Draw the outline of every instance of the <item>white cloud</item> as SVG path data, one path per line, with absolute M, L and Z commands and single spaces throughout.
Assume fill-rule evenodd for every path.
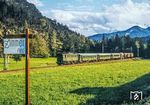
M 88 3 L 86 2 L 90 3 L 94 1 L 92 0 L 74 0 L 77 2 L 81 2 L 80 3 L 85 2 Z
M 73 30 L 81 33 L 87 36 L 90 35 L 98 33 L 110 32 L 118 30 L 123 30 L 135 25 L 139 25 L 140 26 L 145 27 L 145 25 L 150 25 L 150 4 L 145 2 L 146 3 L 135 3 L 131 0 L 127 0 L 124 4 L 118 4 L 107 7 L 107 6 L 104 8 L 102 12 L 86 12 L 82 11 L 60 10 L 51 10 L 51 13 L 50 18 L 56 19 L 57 21 L 67 25 L 69 26 L 69 28 Z
M 26 0 L 29 2 L 37 6 L 43 6 L 44 4 L 39 0 Z

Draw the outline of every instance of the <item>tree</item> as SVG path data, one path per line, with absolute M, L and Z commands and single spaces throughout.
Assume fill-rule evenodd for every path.
M 1 43 L 0 44 L 0 57 L 4 56 L 3 55 L 3 47 Z
M 49 54 L 47 50 L 47 45 L 48 47 L 48 49 L 52 56 L 56 56 L 56 51 L 57 53 L 60 49 L 63 52 L 90 52 L 91 48 L 94 49 L 94 45 L 90 44 L 92 43 L 89 39 L 82 35 L 76 32 L 71 30 L 65 25 L 59 23 L 55 20 L 48 19 L 47 17 L 42 16 L 42 15 L 34 5 L 31 5 L 26 2 L 28 1 L 22 0 L 0 0 L 0 19 L 2 23 L 2 26 L 6 26 L 6 30 L 11 30 L 6 32 L 8 33 L 9 31 L 11 34 L 18 33 L 24 33 L 24 26 L 27 26 L 24 24 L 25 20 L 27 24 L 28 22 L 28 26 L 31 30 L 36 31 L 37 31 L 37 34 L 35 34 L 41 36 L 37 38 L 39 40 L 37 41 L 35 40 L 36 38 L 31 41 L 32 48 L 31 55 L 34 56 L 41 56 Z M 41 50 L 39 49 L 43 47 L 39 47 L 40 44 L 44 46 L 43 48 L 46 49 L 43 51 L 39 51 Z M 40 35 L 42 34 L 48 37 L 48 39 L 41 39 L 44 37 Z M 30 33 L 34 34 L 33 32 Z M 1 24 L 0 26 L 1 28 Z
M 150 38 L 147 42 L 147 55 L 149 59 L 150 57 Z
M 56 36 L 57 34 L 55 30 L 54 29 L 50 37 L 50 42 L 51 50 L 51 54 L 53 57 L 56 56 L 57 44 L 56 42 L 57 40 Z
M 42 28 L 45 28 L 47 24 L 47 21 L 44 19 L 40 19 L 40 23 Z
M 31 39 L 31 50 L 30 48 L 31 52 L 31 57 L 40 57 L 44 58 L 49 57 L 50 54 L 48 53 L 50 52 L 48 46 L 48 44 L 45 40 L 42 35 L 35 35 L 35 38 Z
M 111 53 L 113 48 L 112 46 L 113 46 L 111 37 L 109 40 L 108 38 L 108 43 L 107 47 L 108 45 L 107 50 L 110 54 Z
M 124 53 L 125 45 L 125 37 L 124 35 L 121 39 L 121 44 L 122 42 L 121 46 L 122 44 L 122 50 Z
M 146 43 L 144 43 L 143 47 L 144 45 L 144 57 L 147 58 L 147 54 L 148 44 Z

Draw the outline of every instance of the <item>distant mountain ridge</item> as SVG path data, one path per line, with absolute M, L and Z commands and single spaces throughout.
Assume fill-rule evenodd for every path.
M 88 37 L 89 39 L 96 40 L 97 41 L 102 40 L 103 35 L 105 35 L 105 37 L 111 38 L 111 37 L 116 35 L 121 36 L 128 35 L 132 38 L 138 37 L 142 38 L 146 39 L 145 38 L 148 39 L 146 38 L 150 38 L 150 27 L 146 28 L 142 28 L 138 26 L 134 26 L 128 29 L 123 31 L 119 31 L 110 33 L 106 33 L 93 35 Z

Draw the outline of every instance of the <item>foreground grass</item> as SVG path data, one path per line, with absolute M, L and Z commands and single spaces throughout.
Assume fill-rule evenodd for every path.
M 56 62 L 56 58 L 51 58 L 53 57 L 49 58 L 31 58 L 30 60 L 30 64 L 31 68 L 36 67 L 51 66 L 57 65 Z M 10 58 L 8 66 L 9 71 L 10 70 L 17 69 L 21 69 L 25 68 L 25 58 L 21 58 L 23 59 L 21 61 L 17 62 Z M 3 58 L 0 58 L 0 70 L 3 70 L 3 62 L 4 62 Z
M 111 104 L 113 105 L 119 104 L 117 105 L 125 104 L 133 104 L 129 99 L 129 91 L 140 90 L 144 92 L 144 100 L 143 100 L 134 104 L 144 105 L 142 104 L 148 105 L 150 101 L 150 74 L 149 75 L 150 69 L 150 61 L 146 60 L 141 60 L 139 61 L 114 62 L 105 63 L 83 64 L 81 65 L 56 67 L 48 69 L 43 69 L 31 72 L 31 101 L 32 105 L 85 105 L 83 104 L 90 105 L 96 104 L 99 105 Z M 21 72 L 17 73 L 8 73 L 0 74 L 0 105 L 24 105 L 24 74 Z

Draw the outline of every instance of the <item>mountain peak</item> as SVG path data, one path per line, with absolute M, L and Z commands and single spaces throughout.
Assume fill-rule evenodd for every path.
M 134 29 L 143 29 L 139 26 L 134 26 L 130 28 L 127 30 Z
M 150 30 L 150 27 L 147 27 L 147 30 Z
M 128 29 L 123 31 L 119 31 L 115 32 L 102 34 L 98 34 L 90 36 L 88 37 L 93 40 L 97 40 L 97 41 L 102 39 L 103 34 L 104 35 L 109 38 L 116 35 L 116 34 L 120 36 L 128 35 L 132 38 L 139 37 L 145 37 L 150 36 L 150 27 L 146 28 L 142 28 L 139 26 L 134 26 Z

